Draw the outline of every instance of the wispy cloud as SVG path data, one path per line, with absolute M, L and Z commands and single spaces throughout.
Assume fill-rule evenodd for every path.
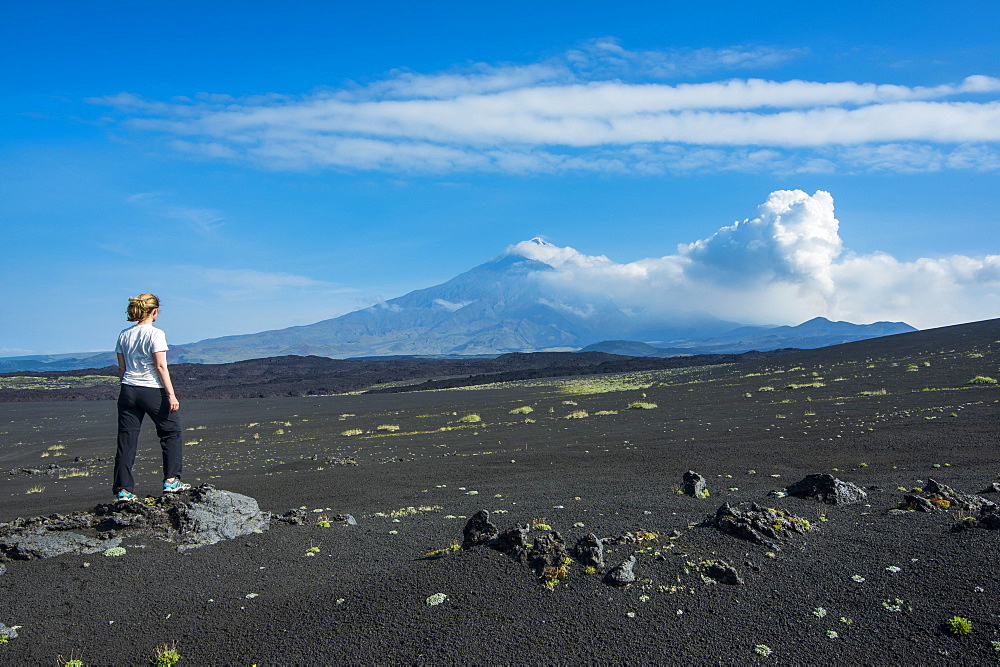
M 238 99 L 207 94 L 169 101 L 148 100 L 127 92 L 93 101 L 120 109 L 132 129 L 166 136 L 175 149 L 207 158 L 246 161 L 271 169 L 308 169 L 325 168 L 437 173 L 470 171 L 537 172 L 592 171 L 652 173 L 733 170 L 782 173 L 847 171 L 971 169 L 1000 169 L 1000 79 L 978 75 L 936 86 L 910 86 L 848 81 L 834 82 L 749 78 L 693 83 L 663 82 L 715 71 L 759 70 L 806 54 L 805 50 L 783 50 L 769 47 L 633 52 L 605 38 L 568 52 L 563 58 L 527 65 L 473 65 L 459 71 L 431 74 L 398 72 L 367 86 L 347 86 L 304 96 L 263 95 Z
M 279 294 L 291 291 L 314 291 L 329 294 L 350 293 L 352 289 L 304 276 L 280 272 L 268 272 L 249 269 L 228 269 L 194 266 L 186 266 L 178 268 L 178 273 L 185 276 L 188 282 L 199 285 L 205 293 L 224 300 L 241 301 L 252 301 L 262 299 L 270 299 Z
M 209 235 L 224 224 L 224 214 L 216 209 L 174 205 L 167 202 L 169 197 L 168 193 L 155 192 L 135 193 L 127 197 L 126 201 L 137 206 L 140 206 L 164 218 L 181 222 L 191 230 L 201 235 Z M 114 246 L 100 246 L 111 252 L 120 252 Z
M 710 237 L 680 246 L 675 254 L 619 264 L 603 256 L 589 256 L 567 248 L 527 241 L 508 248 L 509 252 L 536 259 L 552 266 L 556 270 L 537 274 L 539 280 L 553 281 L 564 291 L 611 300 L 622 309 L 645 314 L 653 320 L 695 312 L 707 313 L 729 321 L 795 324 L 818 315 L 857 322 L 900 319 L 920 328 L 995 317 L 1000 313 L 1000 254 L 971 257 L 959 255 L 903 261 L 885 253 L 857 254 L 843 248 L 831 194 L 819 191 L 812 195 L 796 190 L 773 192 L 757 210 L 754 216 L 724 227 Z

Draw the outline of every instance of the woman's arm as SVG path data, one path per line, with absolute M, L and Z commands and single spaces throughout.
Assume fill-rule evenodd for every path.
M 117 353 L 117 373 L 120 381 L 122 380 L 126 369 L 125 360 L 125 356 L 121 353 Z
M 153 353 L 155 367 L 159 375 L 162 384 L 167 394 L 171 412 L 179 410 L 179 402 L 175 395 L 170 376 L 167 364 L 165 351 Z

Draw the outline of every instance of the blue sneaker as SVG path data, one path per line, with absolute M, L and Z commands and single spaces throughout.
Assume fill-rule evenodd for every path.
M 116 499 L 119 501 L 140 501 L 140 498 L 136 495 L 128 490 L 122 489 L 116 495 Z
M 164 480 L 163 485 L 163 493 L 175 493 L 189 490 L 192 488 L 190 484 L 184 483 L 177 477 Z

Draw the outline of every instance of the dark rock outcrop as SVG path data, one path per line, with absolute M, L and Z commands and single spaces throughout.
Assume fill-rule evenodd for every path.
M 690 470 L 683 474 L 683 485 L 682 489 L 684 494 L 698 498 L 706 498 L 709 494 L 706 480 L 702 475 Z
M 468 549 L 479 545 L 488 543 L 496 537 L 499 531 L 497 527 L 489 521 L 489 511 L 481 509 L 472 516 L 467 522 L 464 528 L 463 548 Z
M 996 503 L 978 495 L 956 491 L 951 487 L 930 478 L 921 494 L 913 493 L 904 495 L 902 508 L 924 512 L 933 512 L 951 510 L 961 510 L 965 512 L 982 512 L 990 508 L 997 508 Z
M 0 525 L 0 556 L 17 559 L 48 558 L 68 553 L 94 553 L 119 545 L 123 536 L 138 533 L 154 534 L 169 540 L 181 542 L 180 550 L 199 547 L 267 529 L 271 515 L 261 511 L 253 498 L 228 491 L 218 490 L 210 485 L 203 485 L 186 492 L 171 494 L 144 502 L 120 501 L 97 505 L 93 512 L 80 512 L 69 515 L 53 514 L 48 517 L 22 518 Z
M 855 484 L 843 481 L 827 473 L 817 473 L 808 475 L 800 481 L 789 486 L 786 490 L 789 495 L 830 504 L 850 504 L 862 502 L 867 499 L 867 493 Z
M 539 573 L 543 572 L 546 568 L 559 568 L 569 560 L 569 555 L 562 537 L 558 532 L 553 531 L 547 534 L 540 535 L 534 539 L 532 546 L 528 549 L 527 560 L 528 564 Z
M 192 489 L 190 502 L 182 501 L 177 493 L 172 497 L 179 501 L 168 512 L 175 518 L 177 533 L 185 543 L 178 549 L 183 550 L 214 544 L 225 539 L 230 539 L 268 529 L 270 517 L 269 513 L 261 511 L 256 500 L 248 496 L 206 486 Z
M 291 509 L 281 515 L 273 518 L 277 521 L 287 523 L 291 525 L 304 525 L 308 523 L 308 513 L 302 509 Z
M 604 581 L 610 585 L 620 587 L 626 586 L 636 581 L 636 577 L 634 570 L 637 560 L 634 554 L 625 561 L 611 569 L 604 577 Z
M 707 566 L 706 575 L 712 579 L 721 583 L 729 585 L 743 585 L 744 581 L 735 568 L 724 561 L 713 561 Z
M 527 563 L 528 551 L 528 538 L 531 528 L 529 524 L 524 524 L 512 527 L 498 534 L 496 538 L 489 545 L 496 550 L 506 554 L 513 559 L 523 563 Z
M 811 529 L 811 524 L 806 520 L 781 510 L 763 507 L 755 503 L 741 503 L 735 506 L 725 503 L 717 511 L 711 521 L 720 530 L 740 538 L 774 549 L 780 549 L 775 540 L 795 534 L 802 534 Z
M 87 537 L 78 533 L 67 531 L 51 532 L 42 527 L 22 533 L 9 538 L 0 538 L 0 552 L 11 559 L 24 560 L 54 557 L 70 553 L 92 554 L 117 545 L 121 542 L 121 538 L 104 541 Z
M 576 560 L 586 567 L 600 568 L 604 566 L 604 552 L 603 543 L 598 539 L 594 533 L 591 533 L 579 539 L 574 548 L 574 553 Z

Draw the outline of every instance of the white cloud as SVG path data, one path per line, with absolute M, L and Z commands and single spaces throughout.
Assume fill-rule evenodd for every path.
M 533 240 L 511 246 L 507 252 L 547 263 L 555 270 L 537 273 L 537 279 L 553 282 L 563 293 L 573 292 L 585 299 L 608 299 L 623 309 L 657 318 L 701 312 L 726 320 L 764 324 L 796 324 L 821 314 L 831 319 L 858 322 L 901 320 L 921 328 L 1000 316 L 1000 256 L 925 258 L 906 263 L 883 253 L 861 255 L 843 250 L 832 196 L 824 191 L 809 194 L 797 190 L 773 192 L 757 210 L 755 216 L 725 227 L 706 239 L 680 245 L 676 254 L 619 264 L 603 256 L 589 256 L 572 249 Z
M 343 293 L 351 290 L 305 276 L 279 272 L 267 272 L 250 269 L 227 269 L 193 266 L 184 266 L 177 270 L 177 276 L 183 276 L 186 282 L 200 286 L 203 291 L 221 299 L 239 301 L 251 301 L 271 298 L 283 292 L 294 291 L 300 292 L 309 290 L 326 293 Z
M 432 302 L 450 312 L 454 312 L 472 303 L 472 301 L 456 302 L 452 302 L 442 299 L 436 299 Z
M 366 86 L 350 85 L 302 96 L 268 94 L 237 99 L 208 93 L 165 101 L 149 100 L 127 92 L 91 101 L 117 108 L 134 130 L 164 135 L 174 149 L 212 159 L 247 161 L 272 170 L 328 168 L 420 172 L 492 171 L 523 172 L 599 171 L 649 173 L 732 170 L 782 173 L 850 171 L 972 169 L 1000 169 L 1000 79 L 979 75 L 936 86 L 913 86 L 850 81 L 832 82 L 751 78 L 669 84 L 663 81 L 710 71 L 766 68 L 803 55 L 804 51 L 751 46 L 717 50 L 628 51 L 612 38 L 603 38 L 543 63 L 515 65 L 474 64 L 460 70 L 433 74 L 399 71 Z
M 195 232 L 201 235 L 209 235 L 224 224 L 225 214 L 217 209 L 170 205 L 164 202 L 170 194 L 162 192 L 146 192 L 131 195 L 126 198 L 127 202 L 144 208 L 162 217 L 180 222 Z M 117 252 L 114 246 L 104 245 L 103 248 L 112 252 Z
M 764 46 L 745 47 L 686 49 L 631 51 L 622 47 L 619 41 L 610 37 L 590 41 L 580 48 L 567 52 L 566 59 L 574 70 L 594 76 L 616 77 L 630 74 L 659 79 L 672 79 L 685 76 L 692 76 L 714 71 L 773 67 L 808 54 L 808 48 L 782 49 Z

